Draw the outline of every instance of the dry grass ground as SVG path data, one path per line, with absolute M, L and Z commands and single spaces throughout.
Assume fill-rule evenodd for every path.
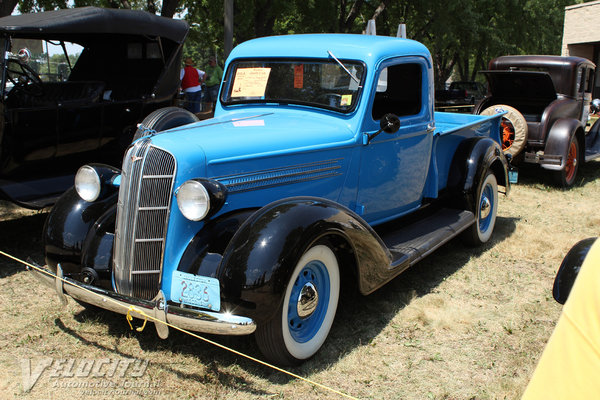
M 597 212 L 597 201 L 600 197 L 600 162 L 584 165 L 578 186 L 566 192 L 547 186 L 545 176 L 535 168 L 521 171 L 521 182 L 514 186 L 510 197 L 501 199 L 496 232 L 491 243 L 473 250 L 455 240 L 369 297 L 349 296 L 344 299 L 329 339 L 320 353 L 293 372 L 361 399 L 518 399 L 524 389 L 560 312 L 550 293 L 554 275 L 564 255 L 576 241 L 600 234 L 600 217 Z M 158 339 L 151 324 L 142 333 L 131 331 L 124 317 L 105 312 L 89 312 L 71 300 L 65 310 L 50 290 L 43 287 L 25 272 L 23 266 L 0 256 L 0 398 L 46 399 L 75 398 L 137 398 L 146 390 L 146 398 L 215 399 L 319 399 L 342 398 L 180 333 L 174 333 L 165 341 Z M 42 261 L 40 234 L 46 214 L 24 210 L 0 202 L 0 249 L 21 258 Z M 104 358 L 121 362 L 130 358 L 150 361 L 144 375 L 136 379 L 126 372 L 125 377 L 68 377 L 56 367 L 60 359 L 74 360 L 76 366 L 88 359 L 97 363 Z M 22 362 L 29 360 L 33 371 L 46 358 L 52 359 L 53 367 L 46 369 L 29 392 L 24 394 Z M 260 356 L 252 337 L 212 339 L 254 356 Z M 113 392 L 96 389 L 94 393 L 80 386 L 111 385 Z

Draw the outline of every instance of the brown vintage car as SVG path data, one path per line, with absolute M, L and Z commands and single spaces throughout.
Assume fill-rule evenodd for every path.
M 505 56 L 494 59 L 490 62 L 488 70 L 483 71 L 489 83 L 489 94 L 475 106 L 474 113 L 488 115 L 506 111 L 503 121 L 503 151 L 512 156 L 515 164 L 521 162 L 538 164 L 543 168 L 549 170 L 554 181 L 560 187 L 571 187 L 575 182 L 579 163 L 600 157 L 599 126 L 586 133 L 585 129 L 588 118 L 592 96 L 595 65 L 588 59 L 577 57 L 545 56 L 534 55 L 530 56 Z

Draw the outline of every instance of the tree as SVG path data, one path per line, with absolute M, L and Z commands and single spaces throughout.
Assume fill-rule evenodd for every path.
M 18 0 L 0 0 L 0 17 L 11 15 L 18 2 Z
M 454 0 L 450 2 L 443 0 L 282 0 L 236 0 L 234 4 L 234 45 L 256 37 L 283 34 L 325 32 L 363 33 L 369 18 L 377 20 L 377 34 L 394 36 L 401 22 L 407 25 L 408 37 L 423 42 L 432 52 L 436 83 L 440 87 L 454 73 L 459 80 L 479 79 L 477 71 L 484 69 L 492 58 L 507 54 L 559 54 L 565 6 L 583 0 Z M 143 9 L 169 18 L 182 11 L 190 25 L 190 32 L 183 51 L 200 64 L 211 55 L 219 56 L 223 51 L 223 0 L 116 0 L 73 0 L 76 7 L 91 5 L 101 7 Z M 18 7 L 21 13 L 67 7 L 67 0 L 20 0 Z M 0 11 L 9 14 L 17 0 L 1 0 Z

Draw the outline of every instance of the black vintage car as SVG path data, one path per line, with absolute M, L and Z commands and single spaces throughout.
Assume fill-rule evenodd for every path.
M 143 11 L 108 9 L 86 7 L 4 17 L 0 19 L 0 48 L 4 55 L 0 63 L 0 197 L 29 208 L 37 208 L 52 204 L 57 197 L 73 184 L 73 176 L 81 165 L 92 162 L 120 165 L 125 148 L 130 144 L 138 123 L 152 111 L 172 104 L 180 86 L 179 74 L 182 46 L 189 30 L 186 22 L 157 16 Z

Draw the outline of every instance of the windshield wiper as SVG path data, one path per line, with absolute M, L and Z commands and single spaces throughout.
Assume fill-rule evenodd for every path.
M 335 56 L 332 52 L 328 50 L 327 52 L 343 69 L 361 88 L 360 83 L 360 82 L 358 78 L 350 71 L 349 71 L 343 63 L 337 58 Z

